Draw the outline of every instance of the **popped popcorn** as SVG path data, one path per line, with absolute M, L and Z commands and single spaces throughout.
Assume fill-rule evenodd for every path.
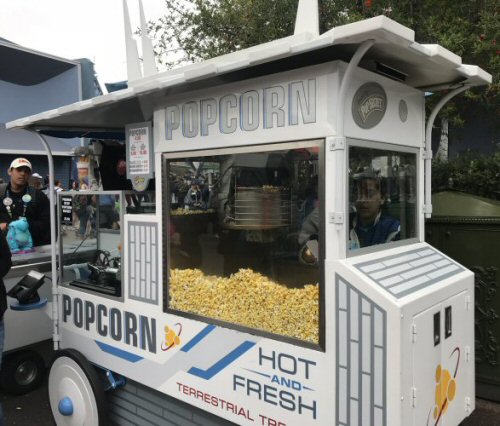
M 200 269 L 170 269 L 170 304 L 171 308 L 262 330 L 315 343 L 319 343 L 319 284 L 308 284 L 301 288 L 289 288 L 284 285 L 274 282 L 267 277 L 250 269 L 242 269 L 228 277 L 210 276 L 204 274 Z
M 170 215 L 173 216 L 189 215 L 198 214 L 203 214 L 214 213 L 215 211 L 214 209 L 196 210 L 187 210 L 183 208 L 176 208 L 178 209 L 174 209 L 170 210 Z

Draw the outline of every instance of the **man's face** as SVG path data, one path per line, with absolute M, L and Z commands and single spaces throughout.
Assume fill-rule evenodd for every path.
M 384 200 L 380 191 L 380 186 L 378 181 L 374 179 L 364 179 L 357 183 L 357 199 L 355 203 L 358 216 L 364 225 L 368 225 L 373 224 L 382 205 Z
M 27 167 L 21 166 L 23 167 L 13 168 L 8 171 L 11 179 L 11 184 L 15 187 L 23 187 L 27 185 L 28 183 L 29 178 L 31 174 L 31 170 Z

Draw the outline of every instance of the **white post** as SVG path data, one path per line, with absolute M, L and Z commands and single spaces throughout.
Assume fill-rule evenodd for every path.
M 58 312 L 58 281 L 56 255 L 56 213 L 54 208 L 55 204 L 54 178 L 55 174 L 53 158 L 49 144 L 42 135 L 35 131 L 27 129 L 38 137 L 44 146 L 48 157 L 49 175 L 49 189 L 50 211 L 51 250 L 51 261 L 52 283 L 52 309 L 53 331 L 53 337 L 54 349 L 56 352 L 59 348 Z
M 123 0 L 123 14 L 124 20 L 125 42 L 126 50 L 127 72 L 127 76 L 130 87 L 130 82 L 142 78 L 142 76 L 137 49 L 137 45 L 134 39 L 133 39 L 131 26 L 129 13 L 127 5 L 127 0 Z
M 326 221 L 334 221 L 337 233 L 333 247 L 336 252 L 326 253 L 327 257 L 340 258 L 345 258 L 347 250 L 346 237 L 340 234 L 348 222 L 348 217 L 344 217 L 347 203 L 346 195 L 347 181 L 346 175 L 347 171 L 347 154 L 346 139 L 344 129 L 346 102 L 347 91 L 351 84 L 353 74 L 360 61 L 367 51 L 376 43 L 371 39 L 363 42 L 357 49 L 350 61 L 345 72 L 340 85 L 337 101 L 337 112 L 335 133 L 335 137 L 327 140 L 326 150 L 333 151 L 334 162 L 335 166 L 335 184 L 333 206 L 333 212 L 327 212 L 327 216 Z
M 141 29 L 142 54 L 143 62 L 143 71 L 144 77 L 155 75 L 157 72 L 153 46 L 152 41 L 148 34 L 148 30 L 143 7 L 142 0 L 139 0 L 140 19 Z
M 449 144 L 448 129 L 448 119 L 442 116 L 441 121 L 441 132 L 439 145 L 438 150 L 436 156 L 439 160 L 446 161 L 448 160 L 448 148 Z
M 318 0 L 299 0 L 296 17 L 295 27 L 294 34 L 307 33 L 311 33 L 315 37 L 319 37 L 319 23 Z

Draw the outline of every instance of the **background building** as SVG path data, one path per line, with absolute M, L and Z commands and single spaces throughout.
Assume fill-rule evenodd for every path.
M 0 178 L 8 179 L 7 170 L 12 160 L 21 155 L 29 158 L 33 165 L 33 171 L 45 177 L 48 173 L 48 164 L 45 150 L 38 138 L 26 131 L 7 131 L 4 123 L 21 117 L 56 108 L 101 94 L 102 92 L 95 76 L 93 63 L 89 59 L 72 60 L 64 59 L 23 47 L 0 37 L 0 109 Z M 73 166 L 72 153 L 74 148 L 85 143 L 80 139 L 65 139 L 49 138 L 54 157 L 55 179 L 61 179 L 64 187 L 68 187 Z

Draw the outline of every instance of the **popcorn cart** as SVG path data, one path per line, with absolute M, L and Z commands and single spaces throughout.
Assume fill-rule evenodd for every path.
M 383 16 L 335 28 L 319 36 L 316 28 L 305 28 L 298 17 L 295 35 L 200 63 L 131 81 L 131 88 L 9 123 L 10 128 L 20 127 L 48 135 L 84 135 L 101 139 L 122 137 L 126 142 L 128 175 L 140 195 L 150 178 L 155 180 L 155 213 L 127 214 L 124 207 L 116 230 L 96 222 L 92 255 L 63 260 L 54 297 L 58 304 L 56 340 L 59 348 L 49 375 L 50 402 L 57 425 L 137 424 L 346 425 L 457 425 L 474 410 L 474 298 L 472 273 L 424 242 L 424 214 L 430 214 L 430 132 L 435 115 L 448 99 L 469 87 L 490 83 L 490 75 L 439 46 L 415 43 L 414 32 Z M 451 90 L 433 112 L 425 129 L 425 93 L 438 90 Z M 115 193 L 112 198 L 123 203 L 123 194 Z

